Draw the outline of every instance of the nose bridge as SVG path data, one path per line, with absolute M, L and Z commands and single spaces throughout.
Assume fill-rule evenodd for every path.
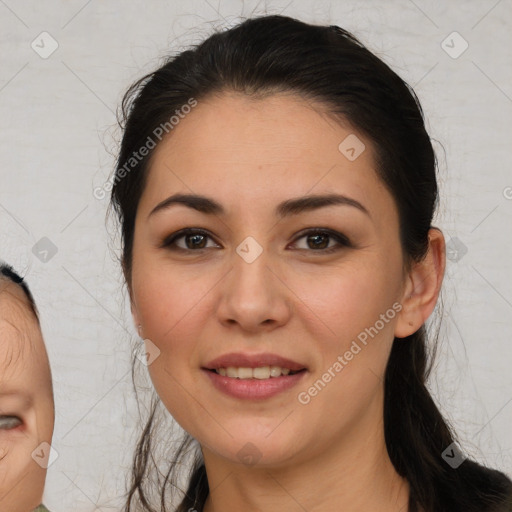
M 262 246 L 257 246 L 255 241 L 248 240 L 243 242 L 237 247 L 233 256 L 233 273 L 232 280 L 238 294 L 252 296 L 256 294 L 266 295 L 270 294 L 268 279 L 269 253 L 268 248 L 264 250 Z
M 286 321 L 289 310 L 285 291 L 270 269 L 271 263 L 271 256 L 268 250 L 258 243 L 254 237 L 247 237 L 236 248 L 232 256 L 232 269 L 229 273 L 223 287 L 221 303 L 218 311 L 221 321 L 240 324 L 244 329 L 254 329 L 264 324 L 280 324 Z

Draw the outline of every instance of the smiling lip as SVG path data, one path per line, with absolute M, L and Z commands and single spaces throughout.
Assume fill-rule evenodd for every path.
M 233 397 L 241 399 L 267 399 L 293 387 L 302 380 L 307 372 L 307 368 L 299 363 L 275 354 L 257 354 L 253 355 L 238 353 L 231 353 L 219 357 L 209 362 L 202 370 L 218 390 Z M 278 366 L 297 373 L 264 379 L 240 379 L 219 375 L 215 370 L 221 368 L 235 367 L 256 368 L 264 366 Z
M 307 368 L 301 364 L 286 358 L 273 354 L 266 353 L 260 354 L 229 353 L 219 357 L 207 363 L 204 368 L 208 370 L 214 370 L 219 368 L 236 367 L 254 368 L 266 366 L 278 366 L 282 368 L 287 368 L 293 371 L 299 371 Z
M 235 398 L 242 399 L 267 399 L 291 388 L 296 385 L 303 379 L 307 372 L 305 370 L 295 374 L 284 376 L 268 378 L 263 380 L 255 379 L 244 379 L 232 378 L 219 375 L 214 371 L 203 369 L 202 371 L 205 373 L 215 387 L 220 391 Z

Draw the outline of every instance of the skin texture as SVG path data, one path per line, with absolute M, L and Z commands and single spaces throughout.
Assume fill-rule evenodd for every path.
M 54 418 L 53 396 L 49 363 L 40 328 L 36 318 L 30 309 L 27 298 L 19 286 L 9 281 L 0 280 L 0 510 L 12 512 L 29 512 L 41 503 L 46 475 L 46 469 L 36 462 L 31 454 L 44 441 L 50 444 L 53 432 Z M 22 420 L 22 424 L 13 428 L 6 428 L 5 416 L 17 416 Z M 39 449 L 38 455 L 43 455 Z
M 211 491 L 205 511 L 307 510 L 312 512 L 338 509 L 341 501 L 345 512 L 368 510 L 390 511 L 407 510 L 409 486 L 394 470 L 385 447 L 383 424 L 383 376 L 394 337 L 404 337 L 416 331 L 433 311 L 444 271 L 444 240 L 440 230 L 430 230 L 430 251 L 425 259 L 407 270 L 400 245 L 398 215 L 394 200 L 375 172 L 371 141 L 323 113 L 322 106 L 288 93 L 257 99 L 234 93 L 225 93 L 200 102 L 156 149 L 136 217 L 130 289 L 133 315 L 141 335 L 159 348 L 161 354 L 148 366 L 155 388 L 171 415 L 201 444 Z M 271 352 L 301 363 L 308 371 L 298 386 L 265 400 L 253 401 L 228 397 L 213 387 L 201 368 L 215 357 L 231 352 L 258 353 Z M 397 302 L 401 309 L 306 406 L 297 401 L 297 394 L 311 387 L 350 347 L 357 335 L 374 324 Z M 339 193 L 361 202 L 369 215 L 352 206 L 329 206 L 283 218 L 275 215 L 276 204 L 295 197 Z M 149 215 L 154 207 L 174 193 L 202 194 L 222 203 L 226 214 L 208 215 L 178 204 Z M 328 255 L 300 232 L 308 228 L 330 229 L 348 236 L 352 246 L 339 245 L 334 238 L 320 238 L 326 248 L 340 247 Z M 161 246 L 166 237 L 185 227 L 206 229 L 211 237 L 195 242 L 184 237 L 176 241 L 182 252 Z M 337 148 L 349 134 L 356 134 L 367 148 L 351 162 Z M 248 264 L 235 250 L 250 235 L 263 248 L 260 257 Z M 243 464 L 239 454 L 249 442 L 256 464 Z

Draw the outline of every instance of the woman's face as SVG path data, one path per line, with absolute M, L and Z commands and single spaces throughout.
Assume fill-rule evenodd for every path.
M 12 512 L 26 512 L 33 509 L 40 503 L 42 498 L 54 421 L 53 397 L 48 359 L 38 322 L 29 308 L 28 302 L 21 288 L 15 284 L 0 281 L 0 478 L 0 510 Z
M 334 449 L 350 438 L 382 426 L 383 377 L 401 306 L 405 279 L 396 206 L 389 192 L 376 175 L 371 143 L 348 126 L 343 127 L 321 113 L 319 105 L 311 104 L 294 95 L 278 95 L 258 100 L 242 95 L 226 94 L 200 102 L 156 148 L 136 217 L 131 288 L 133 313 L 154 360 L 148 368 L 162 402 L 182 427 L 198 440 L 206 453 L 239 463 L 273 465 L 296 463 Z M 169 198 L 177 194 L 203 198 L 172 202 Z M 186 228 L 201 232 L 188 234 L 172 235 Z M 324 200 L 304 199 L 337 195 L 338 199 Z

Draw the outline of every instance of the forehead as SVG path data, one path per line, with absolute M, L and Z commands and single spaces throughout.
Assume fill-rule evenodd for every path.
M 323 194 L 336 190 L 368 205 L 370 209 L 379 208 L 394 213 L 394 201 L 376 172 L 372 143 L 347 123 L 334 117 L 324 105 L 294 94 L 279 94 L 255 99 L 239 93 L 226 93 L 201 100 L 157 146 L 151 160 L 147 185 L 140 204 L 142 211 L 175 191 L 206 193 L 213 190 L 218 199 L 235 210 L 247 210 L 248 205 L 255 209 L 293 197 L 311 193 Z M 357 158 L 350 160 L 340 149 L 346 139 L 359 144 Z M 379 210 L 374 218 L 382 218 L 383 212 Z
M 177 191 L 214 196 L 226 209 L 228 218 L 239 218 L 253 215 L 261 219 L 273 210 L 272 206 L 284 200 L 309 194 L 325 194 L 336 192 L 350 197 L 365 205 L 376 221 L 375 229 L 394 229 L 398 223 L 398 214 L 395 202 L 375 170 L 374 150 L 370 141 L 341 119 L 335 119 L 326 106 L 290 93 L 281 93 L 263 98 L 254 98 L 238 93 L 224 93 L 201 100 L 157 146 L 151 160 L 148 178 L 139 206 L 140 217 L 144 218 L 156 204 Z M 340 150 L 347 139 L 359 144 L 357 158 L 350 159 Z
M 12 282 L 11 280 L 0 277 L 0 318 L 7 318 L 16 317 L 20 320 L 33 321 L 37 322 L 36 316 L 33 312 L 30 302 L 23 289 L 17 284 Z
M 203 167 L 205 159 L 214 166 L 218 160 L 228 166 L 231 172 L 250 163 L 284 169 L 288 163 L 293 163 L 297 173 L 312 165 L 325 165 L 326 161 L 336 161 L 340 155 L 338 147 L 343 137 L 355 131 L 346 122 L 344 127 L 329 115 L 324 106 L 293 94 L 279 94 L 262 98 L 254 98 L 238 93 L 224 93 L 199 101 L 197 105 L 156 148 L 154 159 L 177 153 L 189 163 L 201 162 Z M 364 161 L 373 165 L 370 154 Z

